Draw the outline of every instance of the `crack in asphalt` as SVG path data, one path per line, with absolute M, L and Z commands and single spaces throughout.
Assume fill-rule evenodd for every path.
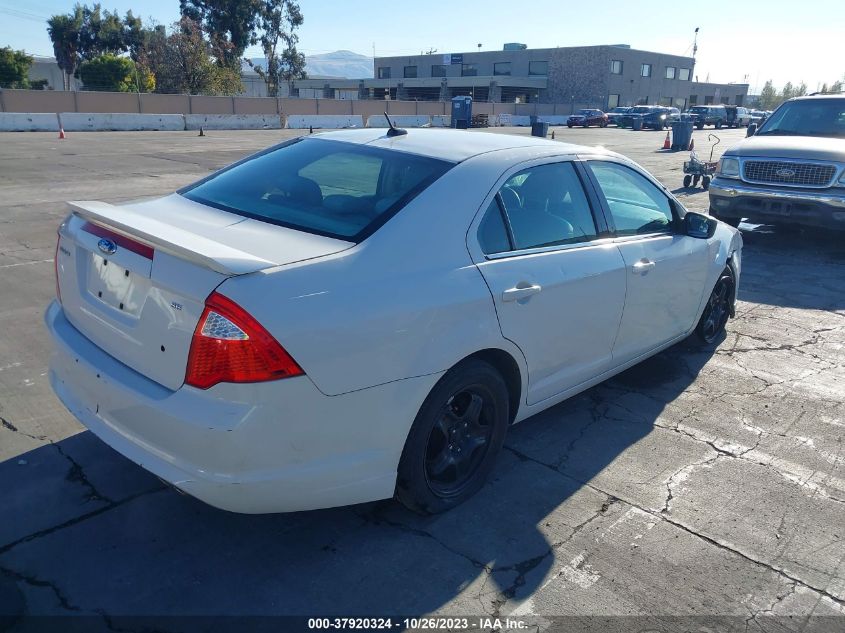
M 169 487 L 163 486 L 142 491 L 100 507 L 87 513 L 83 514 L 51 527 L 42 529 L 23 537 L 19 538 L 0 547 L 0 557 L 19 545 L 47 536 L 59 531 L 83 522 L 109 511 L 127 504 L 141 497 L 167 490 Z
M 35 587 L 50 589 L 55 595 L 62 609 L 73 612 L 81 612 L 82 610 L 79 606 L 73 605 L 56 584 L 33 576 L 30 576 L 6 567 L 0 566 L 0 573 L 8 576 L 18 582 L 22 582 Z
M 772 564 L 757 559 L 732 546 L 726 544 L 714 538 L 698 532 L 693 528 L 673 518 L 666 513 L 642 506 L 634 502 L 618 496 L 620 501 L 626 504 L 674 526 L 695 537 L 758 566 L 767 569 L 773 573 L 828 598 L 840 606 L 845 606 L 845 599 L 839 597 L 826 590 L 815 586 L 799 578 Z M 505 445 L 504 449 L 509 451 L 525 460 L 532 461 L 576 482 L 600 494 L 610 496 L 610 494 L 589 481 L 583 481 L 573 476 L 559 471 L 552 465 L 524 454 L 510 446 Z

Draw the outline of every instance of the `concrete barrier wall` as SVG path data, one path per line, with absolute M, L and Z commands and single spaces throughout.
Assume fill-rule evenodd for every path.
M 190 101 L 190 110 L 187 114 L 235 114 L 233 97 L 213 96 L 191 96 Z
M 234 97 L 234 112 L 237 114 L 268 114 L 277 115 L 279 111 L 278 99 L 269 97 Z
M 540 121 L 548 123 L 551 125 L 565 125 L 567 121 L 569 115 L 542 115 L 538 117 Z
M 4 112 L 0 114 L 0 131 L 52 131 L 57 132 L 59 128 L 57 116 L 55 113 L 28 113 Z
M 292 129 L 307 129 L 311 127 L 315 129 L 328 129 L 359 128 L 364 126 L 363 118 L 359 115 L 293 115 L 288 115 L 286 121 L 285 127 Z
M 77 92 L 75 112 L 88 113 L 138 113 L 140 101 L 137 93 L 81 92 Z
M 106 131 L 110 130 L 125 131 L 132 131 L 141 130 L 145 131 L 160 130 L 176 131 L 185 129 L 185 120 L 182 114 L 150 114 L 128 113 L 65 113 L 59 114 L 64 131 Z
M 450 127 L 451 123 L 451 117 L 448 115 L 437 115 L 431 117 L 431 127 Z
M 0 93 L 0 112 L 31 113 L 68 112 L 112 114 L 116 113 L 171 114 L 240 114 L 327 115 L 338 116 L 359 115 L 364 119 L 387 112 L 392 115 L 413 116 L 435 116 L 448 115 L 452 110 L 449 102 L 320 99 L 231 96 L 177 95 L 94 92 L 14 90 L 2 89 Z M 587 107 L 591 104 L 522 104 L 477 102 L 473 104 L 473 113 L 490 115 L 509 114 L 521 116 L 561 116 L 570 114 L 574 108 Z
M 182 114 L 190 112 L 190 97 L 187 95 L 178 95 L 145 93 L 140 95 L 140 113 L 168 114 Z
M 280 115 L 273 114 L 239 115 L 214 114 L 210 115 L 198 114 L 184 115 L 186 130 L 197 130 L 201 127 L 208 130 L 214 129 L 223 130 L 275 129 L 282 129 Z
M 0 93 L 0 101 L 5 112 L 31 113 L 39 113 L 71 111 L 76 111 L 75 92 L 54 91 L 10 90 L 2 89 Z
M 390 115 L 390 119 L 396 127 L 426 127 L 431 125 L 431 117 L 427 116 L 407 115 Z M 367 120 L 366 126 L 379 128 L 388 127 L 387 119 L 386 119 L 383 114 L 370 116 Z

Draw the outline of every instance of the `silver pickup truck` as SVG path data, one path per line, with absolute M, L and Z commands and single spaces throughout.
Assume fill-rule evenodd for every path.
M 774 224 L 796 224 L 845 230 L 845 94 L 802 97 L 784 102 L 758 129 L 755 123 L 749 126 L 748 137 L 724 153 L 709 189 L 710 214 L 734 226 L 744 219 L 757 223 Z

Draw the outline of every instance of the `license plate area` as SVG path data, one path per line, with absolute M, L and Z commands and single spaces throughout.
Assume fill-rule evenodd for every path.
M 87 291 L 93 299 L 125 315 L 138 318 L 149 290 L 149 279 L 136 273 L 117 262 L 101 256 L 95 253 L 91 253 L 88 267 Z

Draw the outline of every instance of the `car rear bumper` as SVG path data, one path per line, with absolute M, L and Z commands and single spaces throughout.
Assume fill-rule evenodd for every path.
M 711 215 L 721 218 L 745 218 L 752 222 L 767 223 L 793 223 L 828 228 L 845 229 L 845 191 L 838 195 L 826 191 L 788 190 L 784 188 L 765 187 L 749 185 L 736 180 L 717 177 L 711 182 L 709 190 Z
M 248 513 L 285 512 L 338 506 L 392 497 L 397 466 L 411 422 L 439 374 L 404 380 L 338 396 L 325 396 L 305 377 L 245 385 L 221 384 L 204 391 L 186 385 L 173 392 L 128 368 L 93 344 L 68 322 L 56 301 L 48 309 L 44 320 L 55 342 L 49 370 L 50 383 L 60 400 L 82 423 L 112 448 L 182 491 L 220 509 Z

